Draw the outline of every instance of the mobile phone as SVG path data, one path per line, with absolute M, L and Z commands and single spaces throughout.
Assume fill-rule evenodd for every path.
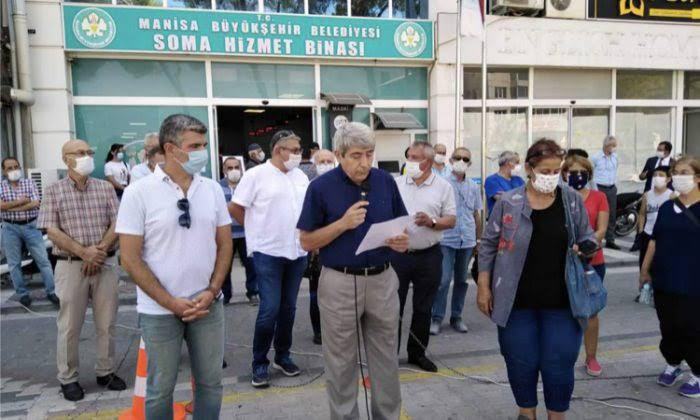
M 600 247 L 598 243 L 594 241 L 590 240 L 585 240 L 585 241 L 578 243 L 579 250 L 583 255 L 588 256 L 592 255 L 600 249 Z

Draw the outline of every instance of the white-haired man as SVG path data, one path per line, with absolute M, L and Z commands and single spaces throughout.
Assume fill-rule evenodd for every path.
M 487 177 L 484 183 L 485 195 L 486 195 L 488 211 L 490 213 L 495 205 L 496 201 L 500 199 L 502 193 L 506 192 L 519 187 L 525 184 L 524 180 L 515 174 L 520 171 L 520 158 L 517 153 L 510 151 L 504 151 L 498 156 L 499 171 Z
M 150 133 L 145 136 L 144 143 L 144 161 L 139 164 L 134 166 L 131 170 L 131 183 L 132 183 L 153 173 L 155 166 L 151 164 L 159 148 L 160 150 L 158 133 Z M 157 163 L 162 163 L 163 159 L 162 159 Z
M 595 155 L 591 160 L 594 166 L 594 172 L 593 181 L 597 186 L 598 190 L 604 193 L 607 199 L 609 208 L 609 219 L 608 228 L 605 235 L 606 243 L 606 247 L 612 249 L 617 250 L 621 249 L 615 243 L 615 237 L 614 232 L 616 217 L 616 211 L 617 189 L 616 184 L 617 180 L 618 158 L 616 151 L 618 142 L 614 136 L 607 136 L 604 140 L 602 150 Z

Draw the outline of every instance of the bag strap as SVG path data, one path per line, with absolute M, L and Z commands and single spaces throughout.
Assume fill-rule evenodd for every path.
M 695 226 L 700 228 L 700 222 L 695 215 L 691 211 L 691 210 L 684 205 L 681 200 L 677 197 L 673 201 L 683 212 L 690 220 Z
M 574 227 L 573 218 L 571 214 L 571 202 L 569 194 L 564 188 L 561 188 L 562 199 L 565 212 L 565 221 L 569 239 L 569 249 L 576 243 L 576 233 Z

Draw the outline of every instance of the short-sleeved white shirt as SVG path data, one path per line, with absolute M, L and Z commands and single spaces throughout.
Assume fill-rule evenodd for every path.
M 208 287 L 215 266 L 217 250 L 216 231 L 218 227 L 229 225 L 231 220 L 221 187 L 213 180 L 195 174 L 187 193 L 191 223 L 190 229 L 178 225 L 178 221 L 183 212 L 177 208 L 177 201 L 185 197 L 178 184 L 173 183 L 160 166 L 156 166 L 154 173 L 126 189 L 121 202 L 116 224 L 116 233 L 143 236 L 142 258 L 164 288 L 174 297 L 188 298 Z M 137 312 L 147 314 L 171 314 L 172 312 L 164 308 L 139 288 L 137 288 Z
M 133 183 L 148 176 L 152 174 L 151 170 L 148 166 L 147 162 L 143 162 L 137 165 L 132 168 L 130 173 L 131 177 L 131 183 Z
M 127 165 L 123 162 L 118 162 L 110 161 L 105 164 L 104 168 L 104 172 L 105 176 L 112 176 L 116 182 L 122 185 L 128 185 L 128 180 L 129 170 Z
M 411 219 L 419 212 L 423 212 L 432 218 L 438 218 L 450 215 L 456 216 L 456 207 L 453 189 L 449 182 L 432 172 L 428 179 L 418 186 L 411 177 L 404 175 L 396 179 L 399 191 Z M 411 223 L 408 228 L 409 240 L 409 250 L 415 250 L 426 249 L 438 243 L 442 238 L 443 232 L 428 227 L 420 226 Z
M 263 164 L 253 167 L 245 172 L 232 197 L 233 202 L 245 208 L 245 215 L 244 226 L 246 233 L 246 241 L 248 255 L 258 252 L 275 257 L 282 257 L 292 260 L 308 255 L 301 247 L 299 235 L 299 231 L 296 227 L 301 211 L 309 181 L 307 176 L 297 168 L 284 173 L 269 161 Z

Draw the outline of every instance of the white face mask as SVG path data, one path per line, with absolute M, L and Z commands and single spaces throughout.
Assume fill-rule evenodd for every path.
M 22 172 L 20 169 L 16 169 L 8 172 L 7 175 L 8 180 L 12 182 L 16 182 L 22 178 Z
M 687 194 L 695 188 L 696 184 L 694 175 L 675 175 L 671 177 L 673 181 L 673 186 L 676 190 L 682 194 Z
M 333 169 L 334 165 L 330 163 L 325 163 L 327 164 L 320 164 L 316 165 L 316 171 L 319 176 L 324 174 Z
M 446 155 L 440 154 L 436 154 L 434 160 L 436 163 L 440 164 L 444 164 L 446 161 Z
M 458 160 L 452 164 L 452 167 L 453 171 L 462 174 L 466 173 L 467 167 L 468 169 L 468 164 L 462 160 Z
M 92 156 L 84 156 L 75 159 L 75 165 L 74 170 L 78 173 L 83 176 L 87 176 L 91 174 L 94 170 L 94 160 Z
M 657 156 L 661 159 L 665 159 L 666 155 L 665 152 L 659 151 L 657 151 Z
M 302 159 L 302 155 L 300 154 L 290 154 L 288 160 L 284 162 L 284 165 L 287 170 L 291 170 L 298 167 Z
M 265 159 L 265 155 L 266 156 L 264 151 L 260 151 L 259 153 L 258 151 L 258 160 L 262 162 Z
M 532 183 L 533 187 L 538 191 L 545 194 L 551 193 L 555 190 L 558 185 L 560 174 L 555 174 L 547 175 L 534 172 L 534 180 Z
M 521 172 L 522 168 L 522 165 L 520 164 L 516 164 L 513 169 L 512 172 L 518 173 Z
M 227 173 L 227 177 L 229 181 L 235 183 L 239 181 L 241 177 L 241 170 L 237 169 L 232 169 Z
M 662 176 L 654 176 L 652 182 L 654 187 L 659 189 L 663 188 L 667 185 L 667 181 L 666 177 Z
M 420 167 L 421 162 L 417 162 L 407 161 L 405 167 L 405 174 L 410 177 L 414 179 L 419 178 L 422 174 Z

